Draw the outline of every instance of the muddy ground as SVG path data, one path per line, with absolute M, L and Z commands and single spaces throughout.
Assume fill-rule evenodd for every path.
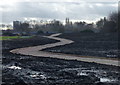
M 104 33 L 106 34 L 100 33 L 102 34 L 98 33 L 85 33 L 87 34 L 83 33 L 65 33 L 67 34 L 63 34 L 58 37 L 69 39 L 75 41 L 73 44 L 66 45 L 64 46 L 52 47 L 54 48 L 45 49 L 45 51 L 55 52 L 62 53 L 80 55 L 91 56 L 106 57 L 110 57 L 112 58 L 117 57 L 118 59 L 118 34 L 116 33 Z
M 3 41 L 3 46 L 2 44 L 3 50 L 2 48 L 3 52 L 3 70 L 2 79 L 3 84 L 1 85 L 119 85 L 120 75 L 119 68 L 114 66 L 110 66 L 93 63 L 82 62 L 74 60 L 66 60 L 49 58 L 39 57 L 30 56 L 18 55 L 10 53 L 8 52 L 12 49 L 29 46 L 43 45 L 42 44 L 57 42 L 57 41 L 44 38 L 40 37 L 34 37 L 36 38 L 29 39 L 25 39 L 13 40 Z

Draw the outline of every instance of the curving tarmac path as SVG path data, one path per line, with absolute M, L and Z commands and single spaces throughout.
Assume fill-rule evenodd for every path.
M 74 42 L 74 41 L 66 39 L 55 37 L 57 36 L 61 34 L 62 33 L 57 33 L 59 34 L 54 34 L 50 36 L 42 36 L 44 37 L 52 39 L 59 40 L 60 42 L 48 44 L 36 46 L 21 48 L 11 50 L 10 52 L 17 54 L 29 55 L 43 57 L 49 57 L 63 59 L 71 60 L 75 60 L 89 62 L 93 62 L 103 64 L 109 65 L 120 66 L 119 64 L 119 60 L 106 59 L 105 57 L 104 59 L 97 57 L 91 57 L 87 56 L 73 55 L 60 53 L 56 53 L 41 51 L 44 49 L 53 47 L 63 45 L 70 44 Z

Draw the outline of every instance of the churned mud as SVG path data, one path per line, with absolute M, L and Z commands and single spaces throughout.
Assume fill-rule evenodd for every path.
M 95 63 L 91 63 L 74 60 L 67 60 L 54 58 L 42 57 L 38 57 L 27 55 L 23 55 L 10 53 L 10 50 L 24 47 L 42 45 L 46 45 L 44 44 L 59 42 L 59 41 L 49 39 L 40 37 L 35 38 L 26 40 L 22 39 L 23 40 L 15 40 L 3 41 L 3 64 L 3 69 L 2 80 L 3 84 L 1 85 L 119 85 L 120 81 L 119 83 L 120 78 L 119 67 L 107 65 L 104 65 Z

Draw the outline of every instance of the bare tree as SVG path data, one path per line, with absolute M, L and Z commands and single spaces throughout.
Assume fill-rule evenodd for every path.
M 116 28 L 115 26 L 116 31 L 120 31 L 120 27 L 119 29 L 120 25 L 119 26 L 120 18 L 120 11 L 118 12 L 114 12 L 109 15 L 109 20 L 115 22 L 116 26 Z
M 118 13 L 116 12 L 114 12 L 109 15 L 109 19 L 110 21 L 114 21 L 116 24 L 118 21 Z

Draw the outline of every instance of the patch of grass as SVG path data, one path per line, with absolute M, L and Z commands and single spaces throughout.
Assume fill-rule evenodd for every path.
M 0 40 L 5 40 L 16 39 L 25 38 L 29 38 L 33 36 L 0 36 Z

